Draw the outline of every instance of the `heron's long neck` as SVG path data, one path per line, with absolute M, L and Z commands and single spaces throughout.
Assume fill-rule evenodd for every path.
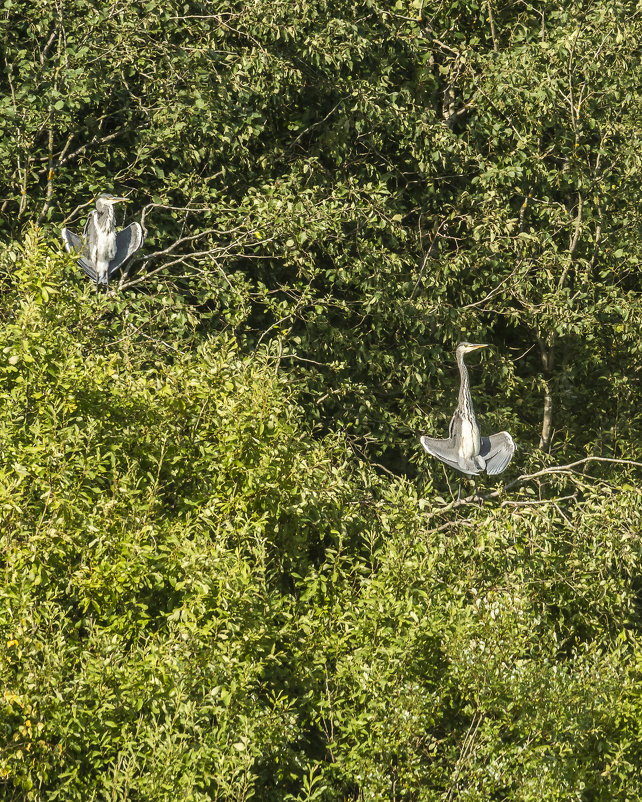
M 470 389 L 469 374 L 466 366 L 464 362 L 464 356 L 462 352 L 457 355 L 457 361 L 459 369 L 461 382 L 460 386 L 458 404 L 459 409 L 467 419 L 473 418 L 474 413 Z

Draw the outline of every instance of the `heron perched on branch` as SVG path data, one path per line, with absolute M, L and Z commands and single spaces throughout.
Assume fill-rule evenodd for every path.
M 515 450 L 515 444 L 510 434 L 505 431 L 494 434 L 487 437 L 481 436 L 473 408 L 468 371 L 464 362 L 464 355 L 487 346 L 483 344 L 463 342 L 456 347 L 456 357 L 461 379 L 458 404 L 451 420 L 448 439 L 439 439 L 422 436 L 420 442 L 426 451 L 449 466 L 469 476 L 474 476 L 485 470 L 490 475 L 500 474 L 506 469 Z
M 96 200 L 96 208 L 88 215 L 82 239 L 68 229 L 63 227 L 61 234 L 67 252 L 80 254 L 78 264 L 97 286 L 108 286 L 109 280 L 113 275 L 143 244 L 144 237 L 141 225 L 135 222 L 119 232 L 116 231 L 114 205 L 121 202 L 127 202 L 127 198 L 115 196 L 108 193 L 101 193 Z

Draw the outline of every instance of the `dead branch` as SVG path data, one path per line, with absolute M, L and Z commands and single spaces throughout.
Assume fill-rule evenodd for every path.
M 570 240 L 569 247 L 569 255 L 572 257 L 578 242 L 581 231 L 582 223 L 583 199 L 581 192 L 578 192 L 578 200 L 577 213 L 573 233 Z M 560 286 L 563 286 L 563 278 L 565 278 L 563 273 L 563 277 L 560 281 Z
M 165 249 L 151 253 L 143 257 L 140 261 L 145 263 L 151 260 L 171 253 L 180 245 L 189 242 L 193 242 L 211 234 L 220 234 L 219 230 L 211 228 L 200 232 L 196 234 L 185 236 L 178 239 Z M 218 249 L 212 249 L 207 253 L 212 252 Z M 195 255 L 193 254 L 188 254 L 188 256 Z
M 327 121 L 331 115 L 333 115 L 340 105 L 348 99 L 344 97 L 339 99 L 339 100 L 332 109 L 328 112 L 324 118 L 312 124 L 302 131 L 288 146 L 288 150 L 294 149 L 294 147 L 304 135 Z
M 41 66 L 45 66 L 44 65 L 45 60 L 58 33 L 56 26 L 54 28 L 40 55 L 40 60 Z
M 513 278 L 523 263 L 524 259 L 520 259 L 513 270 L 492 289 L 483 299 L 464 306 L 459 309 L 462 310 L 478 307 L 484 304 L 500 292 L 502 286 L 512 278 Z
M 123 127 L 118 130 L 110 134 L 100 137 L 96 135 L 87 143 L 86 143 L 67 155 L 64 155 L 68 145 L 66 145 L 61 154 L 54 167 L 55 171 L 63 165 L 81 155 L 89 148 L 95 145 L 103 145 L 121 135 L 127 128 Z M 42 174 L 48 171 L 50 167 L 46 167 L 38 172 Z
M 47 178 L 47 185 L 45 199 L 43 206 L 37 220 L 37 224 L 40 224 L 44 219 L 50 206 L 53 193 L 53 181 L 55 172 L 53 168 L 53 127 L 50 125 L 48 136 L 48 164 L 49 166 Z

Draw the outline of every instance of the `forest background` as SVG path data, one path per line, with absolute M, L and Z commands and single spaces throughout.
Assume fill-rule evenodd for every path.
M 633 2 L 522 0 L 297 1 L 5 0 L 0 15 L 0 232 L 0 544 L 0 797 L 9 800 L 145 800 L 638 800 L 642 795 L 641 493 L 641 8 Z M 444 435 L 457 398 L 454 345 L 464 339 L 492 344 L 470 360 L 474 399 L 483 432 L 510 430 L 518 449 L 504 476 L 480 479 L 481 503 L 467 493 L 457 502 L 457 477 L 421 451 L 417 434 Z M 62 225 L 79 231 L 100 190 L 127 194 L 132 201 L 117 223 L 143 219 L 148 240 L 111 294 L 97 294 L 60 245 Z

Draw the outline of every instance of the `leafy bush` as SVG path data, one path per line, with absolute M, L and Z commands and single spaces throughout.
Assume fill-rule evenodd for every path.
M 584 483 L 570 500 L 538 505 L 526 493 L 502 507 L 481 506 L 448 513 L 431 489 L 373 473 L 336 437 L 320 438 L 306 425 L 290 384 L 276 370 L 278 355 L 244 358 L 229 337 L 203 338 L 182 302 L 93 295 L 81 286 L 71 267 L 32 232 L 22 251 L 4 251 L 0 417 L 2 423 L 1 536 L 4 576 L 0 597 L 2 704 L 1 788 L 5 799 L 350 799 L 628 799 L 640 792 L 639 582 L 642 505 L 638 490 Z

